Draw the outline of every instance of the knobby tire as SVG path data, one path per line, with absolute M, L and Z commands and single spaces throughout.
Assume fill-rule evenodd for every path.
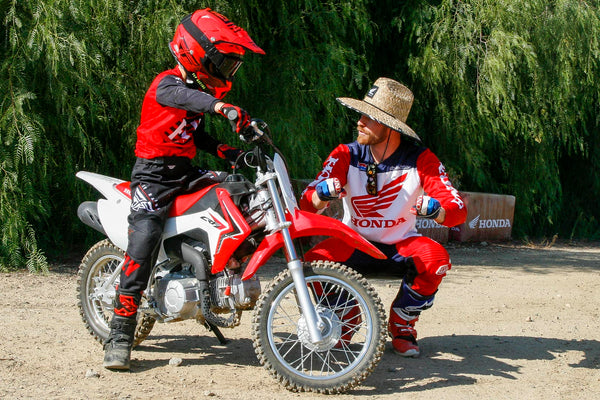
M 278 274 L 270 283 L 260 296 L 253 316 L 252 327 L 254 347 L 260 363 L 288 390 L 301 392 L 306 391 L 328 394 L 342 393 L 362 383 L 372 372 L 381 359 L 385 345 L 385 311 L 381 301 L 375 290 L 362 275 L 344 265 L 327 261 L 316 261 L 303 264 L 307 284 L 312 290 L 312 301 L 319 306 L 320 313 L 330 321 L 333 328 L 345 325 L 333 315 L 333 311 L 344 312 L 342 307 L 324 300 L 324 296 L 319 296 L 320 290 L 314 291 L 315 286 L 322 288 L 335 288 L 346 299 L 355 299 L 360 306 L 361 324 L 356 326 L 356 332 L 348 345 L 340 345 L 336 335 L 332 333 L 330 344 L 312 344 L 306 337 L 302 316 L 295 301 L 293 280 L 287 269 Z M 332 347 L 331 343 L 337 343 L 341 348 Z M 329 331 L 336 332 L 336 328 Z

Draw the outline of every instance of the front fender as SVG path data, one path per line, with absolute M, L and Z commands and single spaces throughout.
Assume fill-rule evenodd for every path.
M 296 209 L 293 215 L 286 213 L 287 219 L 293 223 L 289 229 L 292 239 L 311 236 L 331 236 L 342 240 L 352 247 L 356 248 L 373 257 L 379 259 L 383 259 L 387 258 L 383 253 L 367 240 L 346 225 L 338 220 L 324 215 L 316 214 Z M 242 279 L 247 279 L 253 276 L 260 267 L 278 250 L 284 245 L 283 236 L 279 231 L 265 237 L 254 253 L 243 275 Z

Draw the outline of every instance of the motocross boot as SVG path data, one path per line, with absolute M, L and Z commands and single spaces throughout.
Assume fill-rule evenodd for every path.
M 135 315 L 131 317 L 123 317 L 115 314 L 110 324 L 111 328 L 109 336 L 104 345 L 105 354 L 104 359 L 103 366 L 108 369 L 123 370 L 129 370 L 131 353 L 137 322 Z
M 390 317 L 388 325 L 388 332 L 392 340 L 393 351 L 398 354 L 404 357 L 418 357 L 420 354 L 420 350 L 417 341 L 417 333 L 415 328 L 415 324 L 419 317 L 417 317 L 409 321 L 403 319 L 392 309 L 390 313 Z
M 141 297 L 141 293 L 131 293 L 117 288 L 116 295 L 114 301 L 114 314 L 110 324 L 111 331 L 104 345 L 105 355 L 103 365 L 106 369 L 130 370 L 130 357 L 134 339 L 137 322 L 137 310 Z
M 417 357 L 421 354 L 417 341 L 417 333 L 415 329 L 415 323 L 417 322 L 421 312 L 430 308 L 433 304 L 435 293 L 431 295 L 425 296 L 418 293 L 409 286 L 406 281 L 403 281 L 400 289 L 391 307 L 388 328 L 389 335 L 392 337 L 392 345 L 395 352 L 400 355 L 406 357 Z

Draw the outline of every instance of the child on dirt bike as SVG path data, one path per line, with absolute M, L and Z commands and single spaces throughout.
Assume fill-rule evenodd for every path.
M 416 216 L 434 219 L 438 223 L 451 227 L 463 223 L 466 219 L 467 212 L 464 202 L 451 184 L 441 163 L 431 151 L 420 144 L 421 140 L 413 130 L 405 123 L 414 98 L 412 92 L 402 84 L 387 78 L 379 78 L 363 99 L 337 98 L 341 104 L 362 114 L 357 124 L 358 135 L 355 142 L 336 147 L 324 163 L 324 168 L 302 194 L 300 205 L 303 209 L 315 212 L 328 206 L 331 200 L 342 198 L 344 209 L 343 222 L 369 240 L 387 256 L 388 260 L 377 260 L 353 248 L 336 238 L 326 239 L 306 254 L 305 260 L 329 260 L 341 262 L 361 272 L 367 272 L 379 268 L 404 276 L 399 291 L 391 306 L 388 328 L 394 350 L 402 356 L 415 357 L 420 354 L 415 326 L 421 312 L 431 307 L 439 285 L 451 266 L 449 255 L 442 245 L 417 233 L 415 226 Z M 356 318 L 352 311 L 342 318 Z
M 208 171 L 200 172 L 190 163 L 198 148 L 234 163 L 242 151 L 221 143 L 204 132 L 204 113 L 223 116 L 229 119 L 236 133 L 243 133 L 250 123 L 250 115 L 240 107 L 221 101 L 231 88 L 233 76 L 240 66 L 246 51 L 265 54 L 253 41 L 245 30 L 235 25 L 225 17 L 207 8 L 186 16 L 177 28 L 169 47 L 177 62 L 177 67 L 163 72 L 154 79 L 144 98 L 135 151 L 136 160 L 131 177 L 132 200 L 129 218 L 128 245 L 114 302 L 114 315 L 110 324 L 111 331 L 105 345 L 104 368 L 128 370 L 130 366 L 130 355 L 135 332 L 137 311 L 142 294 L 146 287 L 156 256 L 157 246 L 172 202 L 177 195 L 185 191 L 192 182 L 202 178 L 208 183 L 222 180 L 224 174 Z

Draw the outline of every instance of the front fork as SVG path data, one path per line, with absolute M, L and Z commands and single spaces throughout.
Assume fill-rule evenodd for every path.
M 278 229 L 282 235 L 283 239 L 287 265 L 295 285 L 298 301 L 303 315 L 307 323 L 312 343 L 317 343 L 323 340 L 321 332 L 325 325 L 318 314 L 311 300 L 309 291 L 304 275 L 302 263 L 298 258 L 294 244 L 289 231 L 290 222 L 285 219 L 285 212 L 275 183 L 273 179 L 268 179 L 267 184 L 273 203 L 273 208 L 275 212 L 278 223 Z

